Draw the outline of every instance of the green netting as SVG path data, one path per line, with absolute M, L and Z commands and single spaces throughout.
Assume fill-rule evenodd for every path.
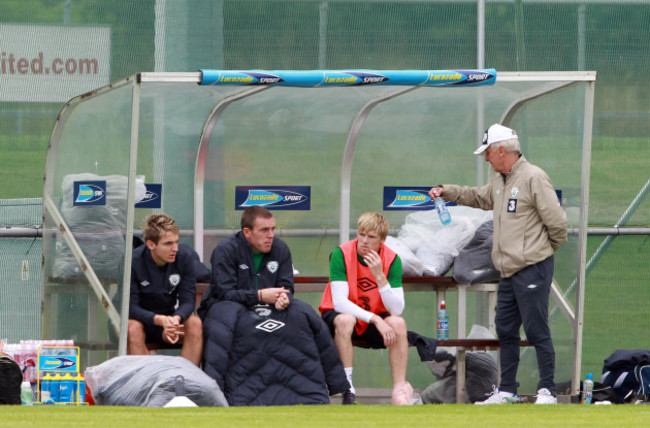
M 314 69 L 318 68 L 437 69 L 477 66 L 477 3 L 469 1 L 338 1 L 279 0 L 267 1 L 223 0 L 129 1 L 3 0 L 0 24 L 34 23 L 40 25 L 107 26 L 111 27 L 109 77 L 113 82 L 139 71 L 192 71 L 202 68 L 241 69 Z M 599 76 L 595 96 L 589 222 L 590 226 L 614 226 L 648 182 L 650 94 L 645 81 L 649 64 L 650 1 L 490 1 L 485 2 L 485 66 L 503 70 L 596 70 Z M 603 359 L 615 349 L 645 347 L 645 336 L 629 332 L 644 332 L 643 317 L 627 316 L 627 308 L 650 297 L 646 284 L 650 281 L 650 271 L 642 255 L 647 254 L 648 240 L 642 237 L 616 237 L 588 274 L 586 310 L 589 316 L 585 323 L 583 373 L 600 371 Z M 0 198 L 41 198 L 45 153 L 53 124 L 64 102 L 33 102 L 36 89 L 26 92 L 23 102 L 0 100 Z M 159 170 L 143 167 L 142 174 L 181 190 L 188 182 L 177 180 L 172 171 L 192 166 L 194 140 L 183 134 L 183 123 L 202 122 L 204 117 L 188 117 L 171 124 L 174 113 L 166 108 L 143 119 L 141 155 L 158 159 Z M 565 131 L 571 128 L 569 116 L 558 113 L 563 109 L 570 113 L 572 104 L 552 99 L 553 108 L 529 107 L 512 126 L 530 131 L 529 155 L 551 170 L 556 162 L 553 180 L 561 183 L 568 203 L 578 203 L 572 173 L 559 167 L 566 158 L 542 149 L 547 141 L 557 139 L 556 128 L 538 118 L 557 120 Z M 310 242 L 302 263 L 322 273 L 322 261 L 338 238 L 332 237 Z M 430 160 L 426 180 L 437 181 L 437 157 L 424 151 L 394 155 L 396 168 L 418 162 L 419 157 Z M 114 156 L 113 131 L 103 128 L 79 131 L 87 138 L 94 139 L 105 133 L 105 142 L 96 156 L 102 166 Z M 270 119 L 268 139 L 281 140 L 296 124 L 282 110 Z M 643 196 L 622 225 L 646 227 L 650 224 L 650 202 Z M 251 153 L 230 146 L 231 163 L 220 168 L 235 177 L 250 165 Z M 174 143 L 187 145 L 186 155 L 171 158 L 147 149 L 147 144 L 164 144 L 172 134 Z M 475 142 L 474 134 L 463 130 L 476 127 L 471 109 L 463 110 L 459 127 L 463 145 L 470 148 Z M 450 171 L 447 179 L 474 182 L 472 156 L 467 156 L 464 170 Z M 206 216 L 233 225 L 236 217 L 216 207 L 206 207 Z M 7 78 L 10 51 L 3 43 L 0 50 L 0 77 Z M 10 317 L 2 322 L 2 337 L 14 334 L 22 325 Z M 374 135 L 362 133 L 359 152 L 374 146 Z M 2 239 L 12 257 L 22 258 L 22 247 Z M 324 127 L 315 127 L 309 138 L 329 142 Z M 596 253 L 603 237 L 589 237 L 589 257 Z M 209 188 L 213 199 L 229 197 L 223 188 Z M 15 227 L 4 209 L 0 214 L 0 225 Z M 35 274 L 29 279 L 35 300 L 40 300 Z M 33 38 L 25 38 L 26 45 L 40 44 L 37 29 Z M 186 211 L 177 213 L 188 226 L 192 216 Z M 612 311 L 612 298 L 620 299 L 610 317 L 598 315 Z M 412 139 L 426 147 L 427 134 Z M 301 154 L 317 162 L 319 152 Z M 185 206 L 190 196 L 175 192 Z M 20 55 L 38 56 L 37 47 L 30 50 Z M 157 128 L 155 117 L 163 117 L 164 128 Z M 206 253 L 217 239 L 206 238 Z M 41 77 L 29 74 L 22 77 L 36 82 Z M 39 328 L 33 328 L 28 336 L 40 335 Z M 398 224 L 401 218 L 395 214 L 390 221 Z M 337 192 L 336 183 L 325 191 Z M 369 123 L 383 124 L 372 116 Z M 137 213 L 136 226 L 144 215 Z M 439 138 L 453 137 L 453 131 Z M 14 263 L 6 271 L 14 273 Z
M 42 294 L 41 257 L 42 240 L 35 235 L 30 238 L 0 239 L 0 275 L 2 279 L 0 283 L 0 339 L 6 339 L 12 343 L 17 343 L 22 339 L 40 337 L 41 325 L 40 303 Z M 26 228 L 34 231 L 41 228 L 42 210 L 42 201 L 38 198 L 26 198 L 24 199 L 6 199 L 0 200 L 0 212 L 2 216 L 3 226 L 11 228 Z

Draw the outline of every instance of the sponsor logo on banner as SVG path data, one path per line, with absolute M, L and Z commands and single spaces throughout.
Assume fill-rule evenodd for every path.
M 434 209 L 434 203 L 427 193 L 432 187 L 400 187 L 384 186 L 383 207 L 384 210 L 429 210 Z
M 284 82 L 284 79 L 278 76 L 270 74 L 254 72 L 246 73 L 253 77 L 257 79 L 257 85 L 269 85 L 276 84 Z
M 377 84 L 386 82 L 390 80 L 387 76 L 382 75 L 374 73 L 360 72 L 349 72 L 349 74 L 356 76 L 361 80 L 356 83 L 356 85 L 362 85 Z
M 39 371 L 51 371 L 55 370 L 60 371 L 77 371 L 77 356 L 57 357 L 52 356 L 40 355 L 39 358 Z
M 327 86 L 350 85 L 357 85 L 362 84 L 363 81 L 362 78 L 347 72 L 325 72 L 320 86 Z
M 143 199 L 135 204 L 135 208 L 161 208 L 162 196 L 162 184 L 158 183 L 145 183 L 146 193 Z
M 73 206 L 94 205 L 106 205 L 106 181 L 82 181 L 80 182 L 74 182 L 73 193 Z
M 237 186 L 235 190 L 235 210 L 242 210 L 250 206 L 263 206 L 270 210 L 310 210 L 311 192 L 310 186 Z
M 284 82 L 284 79 L 276 75 L 266 73 L 254 72 L 243 72 L 233 71 L 231 72 L 223 72 L 230 75 L 221 75 L 217 83 L 226 84 L 234 84 L 257 85 L 271 85 Z
M 331 72 L 325 72 L 323 79 L 320 85 L 322 86 L 343 85 L 356 86 L 361 85 L 378 84 L 386 82 L 390 80 L 388 76 L 376 73 L 357 71 L 349 71 L 335 72 L 329 71 Z
M 451 71 L 430 73 L 428 81 L 430 83 L 442 83 L 452 85 L 475 85 L 495 79 L 495 74 L 476 70 L 455 70 Z

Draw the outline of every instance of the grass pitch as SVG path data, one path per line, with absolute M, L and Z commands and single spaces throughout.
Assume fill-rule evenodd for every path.
M 510 427 L 514 426 L 575 427 L 589 426 L 610 427 L 646 426 L 650 421 L 650 405 L 636 405 L 589 406 L 561 404 L 552 406 L 537 406 L 530 404 L 496 406 L 450 405 L 426 405 L 403 407 L 380 405 L 342 406 L 338 405 L 320 406 L 254 407 L 220 408 L 191 408 L 175 409 L 97 406 L 79 408 L 69 407 L 38 407 L 6 406 L 0 407 L 0 427 L 96 427 L 121 427 L 125 426 L 156 427 L 259 427 L 270 428 L 291 426 L 316 428 L 323 427 L 420 427 L 424 426 L 451 427 Z

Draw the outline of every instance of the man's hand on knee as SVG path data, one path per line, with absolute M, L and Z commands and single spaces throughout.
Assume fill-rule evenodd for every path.
M 389 347 L 396 343 L 397 338 L 395 333 L 392 327 L 385 322 L 382 318 L 377 315 L 375 315 L 371 318 L 370 322 L 375 325 L 378 331 L 381 335 L 384 341 L 384 346 Z

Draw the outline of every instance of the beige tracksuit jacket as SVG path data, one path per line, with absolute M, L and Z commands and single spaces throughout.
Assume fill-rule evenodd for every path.
M 496 268 L 503 277 L 509 277 L 526 266 L 534 264 L 551 256 L 558 247 L 567 241 L 567 221 L 566 214 L 559 202 L 550 178 L 542 169 L 529 163 L 522 155 L 507 175 L 498 174 L 486 186 L 474 187 L 445 184 L 443 198 L 448 201 L 486 210 L 493 210 L 494 218 L 494 236 L 491 257 Z

